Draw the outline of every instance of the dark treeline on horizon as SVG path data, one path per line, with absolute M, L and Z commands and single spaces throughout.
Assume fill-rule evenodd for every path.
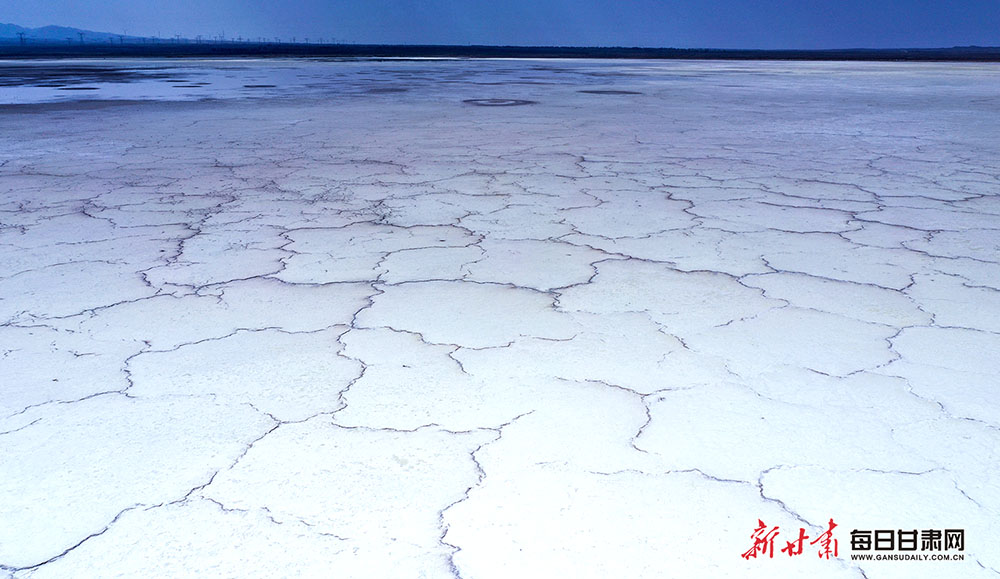
M 1000 62 L 1000 47 L 976 47 L 897 49 L 760 50 L 752 49 L 701 49 L 618 47 L 562 47 L 430 45 L 305 44 L 301 43 L 259 42 L 166 41 L 142 43 L 111 43 L 35 42 L 23 44 L 16 41 L 0 43 L 0 58 L 20 59 L 43 58 L 96 58 L 129 57 L 135 58 L 234 57 L 425 58 L 577 58 L 774 60 L 943 61 Z

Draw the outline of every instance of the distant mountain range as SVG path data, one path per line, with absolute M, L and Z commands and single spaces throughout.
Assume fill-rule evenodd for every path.
M 58 26 L 30 28 L 0 22 L 0 58 L 57 58 L 122 56 L 137 57 L 227 57 L 250 56 L 316 57 L 507 58 L 615 58 L 771 60 L 950 61 L 1000 62 L 1000 47 L 967 46 L 944 48 L 837 49 L 810 50 L 792 49 L 771 50 L 743 49 L 545 46 L 516 46 L 386 45 L 306 43 L 276 39 L 225 38 L 143 37 Z
M 76 28 L 51 25 L 37 28 L 27 28 L 12 24 L 0 23 L 0 39 L 7 41 L 18 41 L 22 39 L 26 42 L 49 42 L 102 43 L 138 41 L 141 37 L 94 31 Z
M 141 36 L 105 32 L 53 25 L 35 28 L 28 28 L 13 24 L 0 23 L 0 44 L 7 46 L 21 44 L 29 46 L 52 45 L 102 45 L 153 44 L 220 43 L 248 42 L 269 43 L 272 39 L 232 38 L 217 37 L 207 38 L 200 36 L 189 38 L 176 35 L 171 37 Z M 294 36 L 289 44 L 297 44 Z M 280 44 L 280 39 L 273 39 Z

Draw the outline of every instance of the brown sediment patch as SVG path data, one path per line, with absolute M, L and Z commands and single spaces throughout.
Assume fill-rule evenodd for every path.
M 515 106 L 537 104 L 537 101 L 517 99 L 494 99 L 469 99 L 463 100 L 464 103 L 479 106 L 488 106 L 492 107 L 505 106 Z
M 59 84 L 81 84 L 90 82 L 99 83 L 125 83 L 153 79 L 161 79 L 169 75 L 154 70 L 138 69 L 109 66 L 94 66 L 28 63 L 30 64 L 6 65 L 0 64 L 0 86 L 33 86 Z M 178 78 L 176 82 L 189 82 Z
M 0 115 L 7 114 L 42 114 L 52 112 L 79 110 L 96 110 L 127 105 L 146 105 L 152 102 L 164 102 L 162 101 L 150 101 L 115 99 L 86 99 L 79 100 L 32 103 L 6 103 L 0 104 Z
M 148 110 L 205 110 L 207 106 L 215 109 L 221 106 L 230 106 L 230 104 L 215 99 L 181 100 L 118 99 L 88 98 L 57 101 L 25 103 L 0 103 L 0 115 L 9 114 L 47 114 L 53 112 L 88 110 L 98 110 L 114 108 L 135 107 L 141 107 Z
M 636 91 L 620 90 L 589 89 L 587 90 L 580 90 L 576 92 L 590 94 L 613 95 L 639 95 L 644 94 Z
M 470 83 L 481 86 L 499 86 L 522 85 L 552 85 L 557 83 L 553 83 L 541 81 L 534 81 L 522 80 L 520 81 L 507 81 L 497 82 L 487 81 Z

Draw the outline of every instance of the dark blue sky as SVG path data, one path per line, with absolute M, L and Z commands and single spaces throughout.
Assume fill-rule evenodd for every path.
M 942 47 L 961 45 L 1000 45 L 1000 0 L 532 0 L 25 0 L 0 0 L 0 21 L 31 27 L 53 24 L 118 33 L 141 35 L 215 37 L 224 31 L 226 36 L 331 39 L 347 42 L 382 43 L 665 46 L 674 47 L 763 48 Z

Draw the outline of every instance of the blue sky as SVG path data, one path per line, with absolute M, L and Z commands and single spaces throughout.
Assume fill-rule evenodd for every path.
M 185 36 L 267 37 L 329 39 L 347 42 L 382 43 L 659 46 L 674 47 L 759 48 L 943 47 L 961 45 L 1000 45 L 1000 0 L 483 0 L 0 0 L 0 21 L 31 27 L 53 24 L 134 35 Z

